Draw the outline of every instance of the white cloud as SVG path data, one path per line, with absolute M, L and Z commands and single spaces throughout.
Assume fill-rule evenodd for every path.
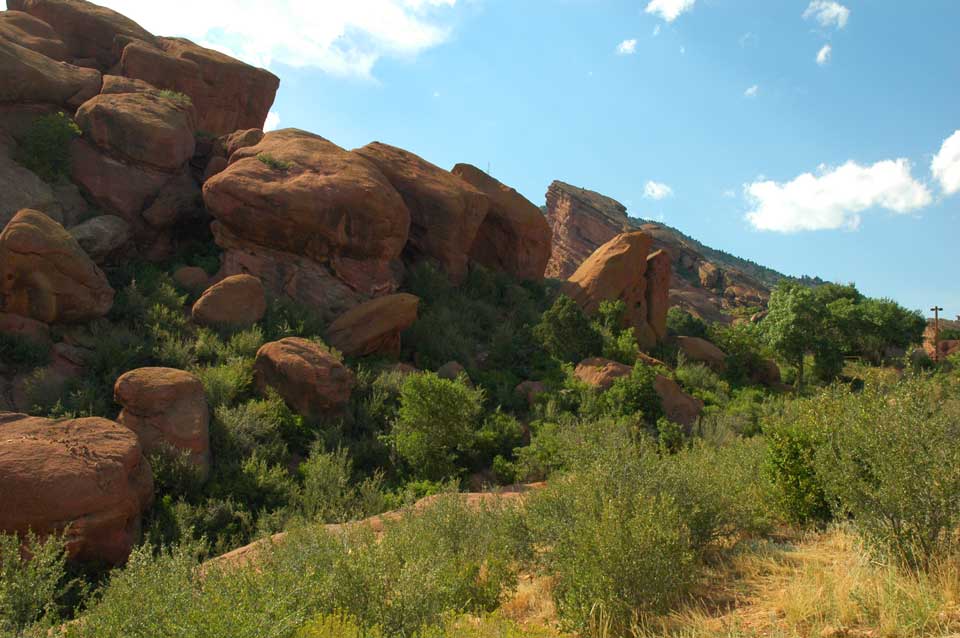
M 753 208 L 745 217 L 756 230 L 790 232 L 847 228 L 856 229 L 860 226 L 862 212 L 875 208 L 881 208 L 901 214 L 919 209 L 930 204 L 933 198 L 926 186 L 912 177 L 910 162 L 906 159 L 880 161 L 870 166 L 862 166 L 852 161 L 833 169 L 820 165 L 817 174 L 805 173 L 786 183 L 759 180 L 744 186 L 744 193 Z
M 758 95 L 760 90 L 758 85 L 754 84 L 746 89 L 744 92 L 744 96 L 750 98 L 754 98 Z
M 724 190 L 722 194 L 724 198 L 731 198 L 731 199 L 736 197 L 736 191 L 733 189 L 726 189 L 728 190 Z
M 834 26 L 839 29 L 843 29 L 847 24 L 850 14 L 850 9 L 832 0 L 812 0 L 803 14 L 804 19 L 814 18 L 819 22 L 821 26 L 828 28 Z
M 97 0 L 102 4 L 135 20 L 151 32 L 161 35 L 185 37 L 258 66 L 269 67 L 277 63 L 297 67 L 314 67 L 335 75 L 369 77 L 377 61 L 383 57 L 410 58 L 447 40 L 450 35 L 449 17 L 458 0 L 270 0 L 206 0 L 190 3 L 188 20 L 174 5 L 187 5 L 187 2 L 159 2 L 155 0 Z
M 666 184 L 650 180 L 645 184 L 644 193 L 644 197 L 648 199 L 661 200 L 673 195 L 673 191 L 671 187 Z
M 270 111 L 267 116 L 265 122 L 263 129 L 266 132 L 277 130 L 279 126 L 281 119 L 278 113 L 274 111 Z
M 944 141 L 939 151 L 932 161 L 931 168 L 933 175 L 939 182 L 944 193 L 950 195 L 960 192 L 960 130 L 957 130 Z
M 657 37 L 660 34 L 661 30 L 661 24 L 656 24 L 652 32 L 653 37 Z
M 829 44 L 825 44 L 819 51 L 816 57 L 816 61 L 818 65 L 823 66 L 829 63 L 831 59 L 832 55 L 832 46 Z
M 671 22 L 684 13 L 692 10 L 695 4 L 696 0 L 651 0 L 645 9 L 646 13 L 659 15 L 664 21 Z
M 634 54 L 636 50 L 637 40 L 635 39 L 629 39 L 623 41 L 617 46 L 616 50 L 619 55 L 630 55 Z

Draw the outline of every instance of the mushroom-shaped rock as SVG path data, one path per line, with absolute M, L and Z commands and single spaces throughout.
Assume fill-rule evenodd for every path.
M 0 76 L 3 80 L 0 84 L 0 103 L 45 103 L 69 106 L 75 108 L 98 93 L 100 89 L 101 77 L 99 72 L 56 61 L 36 51 L 26 48 L 0 37 Z
M 631 375 L 632 367 L 621 363 L 598 357 L 582 360 L 577 366 L 574 373 L 579 380 L 595 388 L 607 391 L 617 379 Z
M 489 209 L 489 198 L 459 177 L 432 164 L 410 152 L 377 141 L 354 151 L 377 166 L 403 198 L 411 215 L 408 251 L 413 258 L 427 257 L 436 260 L 452 280 L 461 281 L 466 274 L 469 253 Z
M 263 345 L 257 353 L 254 368 L 254 383 L 261 393 L 272 387 L 296 413 L 310 417 L 318 417 L 340 408 L 348 402 L 355 382 L 353 373 L 324 347 L 307 339 L 291 337 Z
M 17 213 L 0 235 L 0 310 L 17 314 L 47 323 L 85 321 L 106 315 L 112 305 L 114 293 L 102 271 L 97 267 L 72 236 L 59 224 L 41 212 L 24 210 Z
M 65 61 L 67 56 L 65 45 L 53 29 L 45 22 L 21 11 L 8 10 L 0 13 L 0 37 L 41 54 L 56 61 Z
M 193 106 L 174 97 L 166 97 L 159 92 L 134 93 L 101 94 L 84 103 L 77 112 L 76 119 L 86 138 L 100 148 L 133 163 L 144 165 L 163 171 L 174 171 L 180 168 L 192 157 L 195 147 Z
M 658 341 L 667 338 L 667 316 L 670 305 L 670 287 L 672 276 L 672 259 L 670 253 L 661 249 L 647 256 L 646 285 L 647 321 Z
M 153 483 L 151 470 L 135 434 L 116 423 L 102 418 L 87 418 L 57 421 L 11 413 L 1 413 L 0 421 L 0 532 L 26 534 L 30 529 L 42 536 L 65 531 L 68 554 L 80 560 L 100 560 L 116 565 L 125 561 L 133 545 L 139 540 L 141 513 L 153 499 Z
M 356 306 L 339 317 L 327 328 L 326 339 L 328 343 L 348 356 L 364 356 L 377 353 L 392 356 L 398 356 L 400 351 L 400 333 L 408 328 L 416 321 L 419 302 L 419 297 L 406 293 L 399 293 L 373 299 Z
M 241 263 L 248 271 L 261 277 L 270 292 L 287 294 L 300 301 L 321 307 L 340 306 L 340 312 L 363 297 L 395 291 L 397 282 L 391 267 L 399 257 L 409 234 L 410 215 L 399 194 L 373 164 L 316 135 L 292 128 L 266 134 L 258 144 L 234 151 L 229 168 L 208 179 L 202 188 L 205 204 L 217 221 L 214 225 L 217 242 L 226 249 L 224 272 Z
M 647 234 L 640 232 L 631 232 L 619 235 L 597 249 L 575 272 L 563 286 L 563 292 L 572 298 L 589 314 L 595 313 L 604 300 L 621 300 L 625 303 L 624 324 L 632 328 L 642 348 L 655 346 L 656 334 L 648 322 L 646 269 L 648 265 L 647 258 L 652 240 Z
M 490 199 L 489 211 L 478 231 L 470 252 L 470 258 L 488 268 L 506 272 L 519 279 L 542 280 L 551 252 L 551 229 L 540 209 L 512 188 L 508 187 L 475 166 L 462 163 L 453 167 L 453 173 L 486 195 Z
M 242 274 L 228 277 L 208 288 L 195 303 L 192 308 L 192 316 L 194 321 L 202 325 L 213 326 L 228 326 L 239 327 L 252 325 L 262 319 L 266 311 L 266 299 L 263 286 L 258 278 Z
M 153 42 L 153 36 L 132 20 L 112 10 L 90 2 L 74 0 L 7 0 L 8 9 L 26 12 L 51 26 L 65 44 L 68 56 L 78 62 L 93 65 L 105 70 L 116 64 L 119 59 L 115 39 L 128 40 L 133 39 Z
M 101 263 L 128 243 L 131 238 L 131 231 L 129 223 L 120 217 L 111 215 L 101 215 L 90 219 L 70 229 L 69 232 L 89 256 L 97 263 Z
M 701 413 L 704 406 L 702 401 L 685 393 L 675 381 L 663 375 L 657 375 L 654 381 L 654 389 L 660 398 L 663 411 L 667 419 L 675 423 L 681 424 L 689 429 L 695 424 Z
M 280 79 L 268 71 L 251 66 L 224 54 L 198 45 L 186 39 L 160 37 L 151 42 L 132 42 L 124 47 L 121 62 L 123 75 L 145 81 L 159 88 L 181 92 L 190 97 L 197 110 L 199 129 L 220 135 L 243 129 L 262 128 L 273 102 L 280 83 Z
M 719 374 L 721 374 L 726 371 L 726 355 L 722 350 L 712 343 L 704 339 L 697 337 L 682 336 L 677 338 L 677 343 L 682 354 L 689 360 L 695 362 L 702 363 Z
M 136 434 L 146 454 L 151 454 L 166 445 L 180 451 L 188 452 L 192 462 L 204 476 L 208 475 L 210 464 L 209 422 L 210 415 L 203 385 L 197 377 L 183 370 L 155 367 L 148 367 L 129 371 L 118 378 L 114 387 L 114 400 L 123 407 L 117 420 Z

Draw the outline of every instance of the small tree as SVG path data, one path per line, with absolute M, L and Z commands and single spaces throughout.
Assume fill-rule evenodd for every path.
M 603 338 L 577 303 L 563 294 L 557 298 L 552 307 L 543 314 L 540 322 L 534 329 L 534 334 L 548 352 L 559 360 L 572 363 L 577 363 L 585 358 L 601 354 L 603 347 Z
M 792 282 L 786 282 L 781 284 L 773 291 L 768 306 L 768 313 L 761 324 L 762 333 L 769 346 L 783 359 L 798 368 L 798 385 L 802 388 L 804 373 L 804 361 L 806 354 L 815 350 L 820 338 L 819 333 L 823 323 L 823 314 L 811 289 Z

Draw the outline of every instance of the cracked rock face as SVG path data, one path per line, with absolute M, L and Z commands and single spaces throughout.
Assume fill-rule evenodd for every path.
M 0 523 L 0 532 L 25 534 L 30 530 L 42 537 L 54 533 L 64 533 L 69 556 L 82 560 L 101 560 L 111 564 L 122 564 L 139 537 L 142 511 L 152 502 L 153 490 L 152 472 L 134 433 L 115 422 L 100 418 L 71 419 L 58 421 L 12 413 L 0 413 Z
M 58 223 L 43 213 L 25 208 L 16 214 L 0 235 L 0 310 L 49 323 L 86 321 L 106 315 L 113 303 L 114 292 L 103 273 L 83 250 L 74 238 Z

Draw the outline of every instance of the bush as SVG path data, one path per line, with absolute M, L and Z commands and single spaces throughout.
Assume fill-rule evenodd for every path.
M 303 485 L 300 497 L 301 514 L 309 521 L 317 521 L 325 523 L 339 523 L 380 513 L 386 506 L 385 497 L 382 493 L 382 479 L 380 474 L 376 474 L 357 485 L 353 483 L 353 464 L 346 450 L 342 449 L 327 453 L 318 442 L 306 461 L 300 465 L 299 471 Z
M 667 319 L 667 324 L 668 334 L 672 336 L 686 336 L 703 338 L 707 338 L 708 334 L 708 326 L 700 319 L 695 317 L 678 306 L 674 306 L 668 310 Z
M 253 380 L 252 360 L 236 358 L 222 365 L 199 368 L 193 371 L 203 384 L 210 407 L 214 410 L 220 407 L 236 404 L 240 398 L 248 392 Z
M 66 556 L 64 540 L 57 536 L 51 536 L 43 541 L 30 532 L 24 543 L 31 558 L 27 559 L 21 556 L 21 540 L 18 536 L 0 533 L 0 634 L 17 636 L 36 623 L 42 623 L 48 626 L 58 619 L 57 599 L 63 595 L 68 587 L 66 576 Z
M 259 153 L 256 157 L 264 164 L 272 169 L 280 171 L 287 171 L 292 165 L 291 163 L 274 157 L 273 155 L 266 153 Z
M 588 357 L 599 355 L 603 349 L 603 338 L 576 302 L 562 294 L 556 300 L 551 308 L 544 313 L 540 322 L 534 329 L 534 335 L 549 353 L 561 361 L 575 364 Z
M 82 132 L 70 117 L 62 112 L 39 117 L 31 124 L 14 159 L 48 183 L 55 183 L 68 179 L 71 169 L 70 142 Z
M 470 388 L 459 380 L 455 381 L 440 378 L 434 373 L 408 375 L 402 386 L 398 416 L 392 431 L 392 436 L 399 454 L 410 466 L 415 475 L 422 478 L 437 480 L 448 478 L 457 474 L 456 460 L 469 452 L 473 445 L 483 401 L 483 391 Z
M 6 334 L 0 334 L 0 360 L 17 370 L 29 370 L 46 365 L 50 362 L 50 345 L 27 338 Z
M 657 422 L 663 415 L 661 400 L 654 387 L 658 370 L 642 362 L 636 362 L 630 375 L 616 379 L 608 390 L 596 396 L 596 407 L 585 406 L 584 411 L 588 414 L 594 411 L 597 416 L 615 417 L 616 418 L 629 417 L 638 422 L 645 422 L 653 431 Z

